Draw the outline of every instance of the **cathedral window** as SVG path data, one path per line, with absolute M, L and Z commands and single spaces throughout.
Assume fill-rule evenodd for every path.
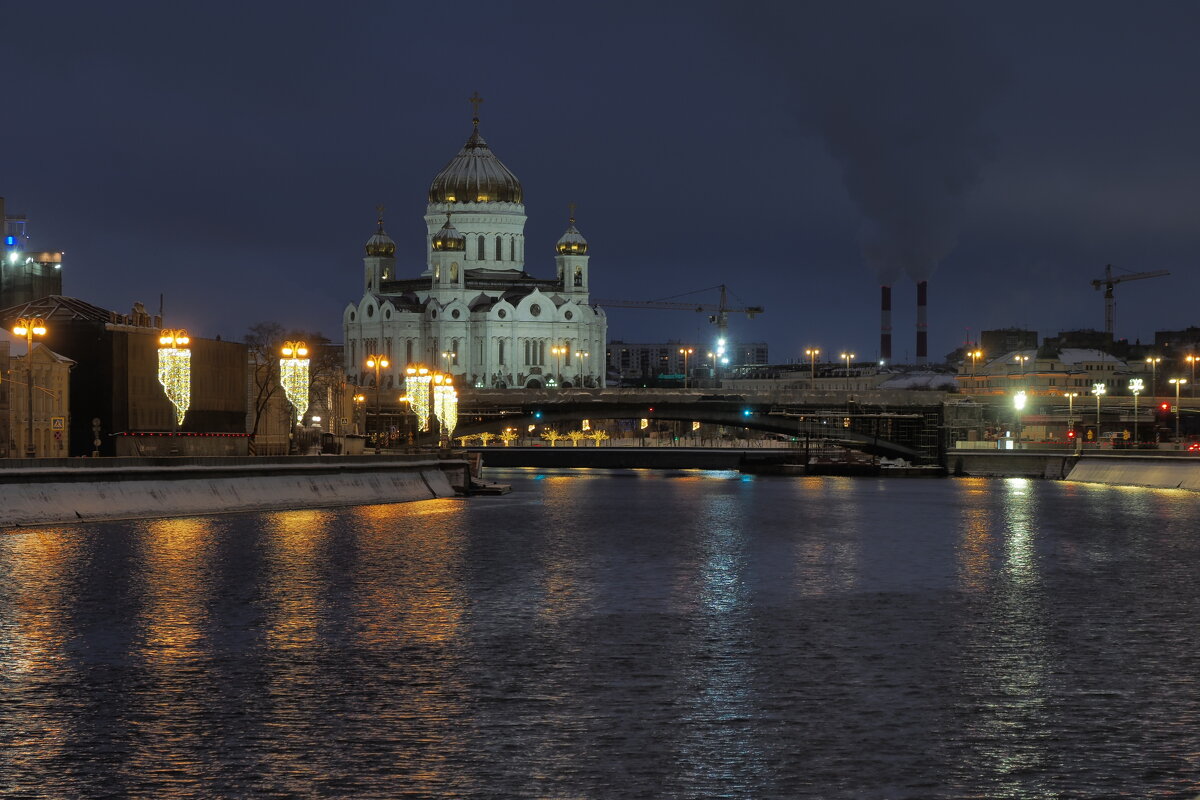
M 516 261 L 515 248 L 515 238 L 510 240 L 510 261 Z
M 459 279 L 459 266 L 457 262 L 452 262 L 450 269 L 450 281 L 453 283 L 458 283 Z
M 496 256 L 496 260 L 499 261 L 503 260 L 502 243 L 501 237 L 497 236 L 495 242 Z
M 479 236 L 477 241 L 478 247 L 478 260 L 482 261 L 486 259 L 485 247 L 486 245 L 485 237 Z
M 532 342 L 528 340 L 524 340 L 524 364 L 529 365 L 533 364 L 532 355 Z
M 578 288 L 583 286 L 583 271 L 581 267 L 576 267 L 574 273 L 574 287 Z
M 413 355 L 413 340 L 409 339 L 406 342 L 406 364 L 411 364 L 414 362 Z
M 498 365 L 504 366 L 506 362 L 506 341 L 502 338 L 498 343 Z

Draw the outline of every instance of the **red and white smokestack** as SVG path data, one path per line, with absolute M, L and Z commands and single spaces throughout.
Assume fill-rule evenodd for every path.
M 880 360 L 885 363 L 890 363 L 892 356 L 892 331 L 891 308 L 891 288 L 888 284 L 881 287 L 881 320 L 880 343 Z
M 927 365 L 927 282 L 923 280 L 917 283 L 916 361 L 917 365 Z

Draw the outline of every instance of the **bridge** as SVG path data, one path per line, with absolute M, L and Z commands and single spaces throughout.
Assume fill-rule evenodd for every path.
M 559 390 L 465 390 L 460 400 L 457 436 L 500 431 L 509 427 L 523 429 L 529 425 L 570 424 L 578 427 L 585 420 L 647 419 L 653 421 L 699 422 L 729 428 L 762 431 L 813 441 L 837 444 L 868 453 L 922 463 L 940 463 L 944 450 L 942 430 L 944 394 L 939 392 L 873 391 L 851 392 L 821 391 L 783 397 L 762 393 L 737 393 L 719 390 L 567 389 Z

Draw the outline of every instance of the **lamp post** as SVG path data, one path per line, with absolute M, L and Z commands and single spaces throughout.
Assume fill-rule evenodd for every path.
M 451 368 L 453 360 L 457 354 L 453 351 L 444 351 L 440 354 L 445 363 L 446 373 L 451 373 Z
M 398 398 L 398 402 L 404 404 L 405 411 L 404 415 L 405 423 L 405 434 L 406 446 L 412 446 L 414 442 L 414 435 L 410 425 L 411 403 L 411 399 L 406 393 Z
M 353 400 L 355 404 L 355 414 L 356 430 L 359 412 L 364 408 L 365 401 L 366 399 L 364 394 L 358 393 L 353 396 Z M 365 434 L 365 412 L 363 418 L 362 432 Z
M 564 345 L 562 346 L 556 345 L 551 347 L 551 353 L 555 356 L 556 362 L 556 371 L 555 376 L 558 388 L 561 388 L 562 382 L 561 367 L 562 369 L 562 356 L 568 352 L 568 348 Z
M 1142 379 L 1136 378 L 1129 380 L 1129 389 L 1134 398 L 1133 407 L 1133 426 L 1134 430 L 1133 435 L 1135 449 L 1139 441 L 1138 430 L 1138 398 L 1144 387 Z
M 1022 354 L 1018 354 L 1014 356 L 1014 360 L 1021 366 L 1021 372 L 1022 382 L 1024 382 L 1026 378 L 1025 366 L 1030 357 Z
M 1069 434 L 1074 431 L 1073 410 L 1073 402 L 1075 398 L 1079 396 L 1080 392 L 1064 392 L 1064 396 L 1068 399 L 1068 417 L 1067 426 Z M 1077 448 L 1078 446 L 1078 439 L 1076 436 Z
M 1150 390 L 1156 404 L 1157 402 L 1157 392 L 1156 371 L 1157 365 L 1162 362 L 1162 358 L 1158 356 L 1150 356 L 1145 358 L 1145 362 L 1151 366 L 1152 374 L 1152 378 Z
M 1196 379 L 1195 374 L 1196 366 L 1196 362 L 1200 361 L 1200 357 L 1193 354 L 1186 356 L 1185 361 L 1190 365 L 1191 371 L 1191 377 L 1190 381 L 1191 385 L 1190 392 L 1192 398 L 1195 398 L 1195 391 Z
M 1025 407 L 1027 399 L 1025 391 L 1021 390 L 1014 395 L 1014 406 L 1017 425 L 1017 449 L 1021 449 L 1022 434 L 1021 423 L 1021 413 Z
M 1097 447 L 1101 446 L 1100 445 L 1101 417 L 1101 398 L 1106 392 L 1106 384 L 1101 382 L 1093 383 L 1092 392 L 1096 398 L 1097 407 L 1096 430 L 1096 439 Z
M 809 348 L 804 351 L 806 356 L 810 359 L 811 370 L 810 377 L 811 386 L 815 389 L 815 368 L 816 360 L 821 351 L 817 348 Z
M 843 352 L 839 356 L 846 361 L 846 374 L 848 386 L 849 389 L 849 381 L 851 364 L 851 360 L 856 357 L 854 353 Z
M 680 348 L 678 352 L 683 355 L 684 367 L 684 388 L 688 389 L 688 360 L 690 355 L 694 353 L 694 348 Z
M 1180 386 L 1188 382 L 1186 378 L 1171 378 L 1168 382 L 1174 385 L 1175 389 L 1175 440 L 1177 450 L 1180 446 L 1180 419 L 1181 415 L 1179 406 L 1180 402 Z
M 586 381 L 586 360 L 589 356 L 588 351 L 576 350 L 575 354 L 579 367 L 578 376 L 579 389 L 583 387 Z
M 971 358 L 972 365 L 971 370 L 971 383 L 972 389 L 978 389 L 977 366 L 978 360 L 983 357 L 983 352 L 978 349 L 968 351 L 967 356 Z
M 375 451 L 377 455 L 381 453 L 381 443 L 379 427 L 381 427 L 381 395 L 380 391 L 381 387 L 380 374 L 381 368 L 385 368 L 389 366 L 389 362 L 383 354 L 369 354 L 366 363 L 366 367 L 374 369 L 375 375 L 377 427 L 375 443 Z
M 36 449 L 33 436 L 33 408 L 32 343 L 34 336 L 44 336 L 47 331 L 45 320 L 40 317 L 20 317 L 12 329 L 15 336 L 26 336 L 27 346 L 26 360 L 27 372 L 27 437 L 25 449 L 25 457 L 30 458 L 36 457 Z

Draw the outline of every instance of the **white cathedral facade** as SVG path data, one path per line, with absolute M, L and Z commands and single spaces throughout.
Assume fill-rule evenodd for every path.
M 398 276 L 395 243 L 384 231 L 382 217 L 365 247 L 363 297 L 343 310 L 346 373 L 357 385 L 371 385 L 375 373 L 365 365 L 370 355 L 383 355 L 390 364 L 379 376 L 382 388 L 402 388 L 406 368 L 417 363 L 453 376 L 457 387 L 506 388 L 603 387 L 607 323 L 604 310 L 589 304 L 589 261 L 587 241 L 576 230 L 573 217 L 555 246 L 556 278 L 537 278 L 525 271 L 525 212 L 521 183 L 491 151 L 480 134 L 477 112 L 471 134 L 463 148 L 434 179 L 428 193 L 426 266 L 417 278 Z

